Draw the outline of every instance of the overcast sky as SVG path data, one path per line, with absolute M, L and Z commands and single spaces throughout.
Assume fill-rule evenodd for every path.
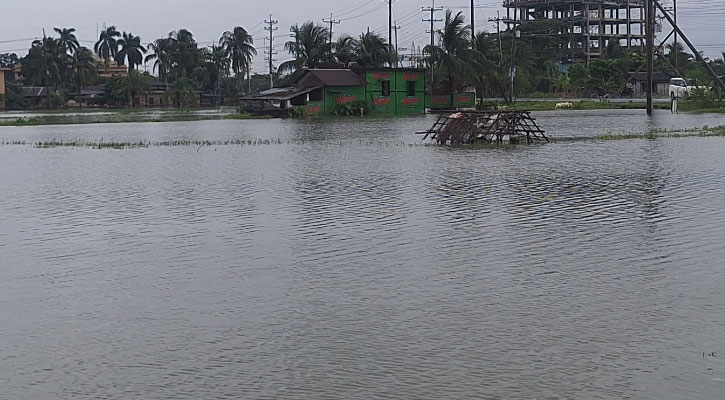
M 387 34 L 387 0 L 125 0 L 121 1 L 57 0 L 1 0 L 2 22 L 0 26 L 0 52 L 15 52 L 24 56 L 32 38 L 42 36 L 42 29 L 51 34 L 53 27 L 75 27 L 83 46 L 92 47 L 103 24 L 116 25 L 119 30 L 131 32 L 142 37 L 144 44 L 167 35 L 169 31 L 184 28 L 191 30 L 201 45 L 209 45 L 225 31 L 237 25 L 247 28 L 253 35 L 260 54 L 254 61 L 255 72 L 263 72 L 265 64 L 263 54 L 265 32 L 263 22 L 271 13 L 279 23 L 275 41 L 278 63 L 290 57 L 283 52 L 282 44 L 288 40 L 289 26 L 309 20 L 320 21 L 332 12 L 335 19 L 339 19 L 343 22 L 335 27 L 335 37 L 339 33 L 358 34 L 368 28 Z M 679 0 L 679 23 L 695 44 L 710 57 L 717 57 L 725 48 L 725 0 Z M 394 16 L 401 28 L 398 35 L 399 47 L 410 47 L 411 43 L 424 44 L 429 36 L 425 32 L 429 27 L 422 19 L 421 7 L 431 5 L 431 0 L 395 0 L 393 4 Z M 505 13 L 500 1 L 476 0 L 477 28 L 495 31 L 495 25 L 487 20 L 496 16 L 497 11 Z M 436 0 L 436 6 L 464 11 L 468 15 L 469 0 Z M 671 6 L 673 0 L 663 0 L 666 6 Z

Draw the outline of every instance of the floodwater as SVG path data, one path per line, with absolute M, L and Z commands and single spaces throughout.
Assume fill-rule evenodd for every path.
M 276 139 L 267 145 L 156 146 L 120 150 L 60 147 L 40 150 L 29 145 L 0 145 L 0 399 L 242 398 L 247 399 L 716 399 L 725 394 L 725 206 L 725 137 L 565 142 L 542 145 L 480 148 L 421 146 L 413 132 L 433 123 L 429 117 L 406 119 L 225 121 L 0 128 L 0 142 L 51 140 L 134 141 Z M 650 120 L 635 111 L 538 113 L 540 123 L 554 136 L 584 136 L 724 124 L 723 116 L 658 113 Z

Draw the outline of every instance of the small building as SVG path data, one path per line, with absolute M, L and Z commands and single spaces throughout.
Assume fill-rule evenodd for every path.
M 82 87 L 80 93 L 75 93 L 71 94 L 72 99 L 78 107 L 100 107 L 106 105 L 106 98 L 105 85 L 99 85 L 95 86 L 90 86 Z
M 344 114 L 348 108 L 358 105 L 368 108 L 372 113 L 386 115 L 423 114 L 425 103 L 425 75 L 423 70 L 410 68 L 383 68 L 379 69 L 308 69 L 291 86 L 272 89 L 243 97 L 242 100 L 247 102 L 255 113 L 284 116 L 294 109 L 303 109 L 306 115 L 331 115 Z
M 633 96 L 637 97 L 646 96 L 647 90 L 647 72 L 637 72 L 635 73 L 630 73 L 630 77 L 629 82 L 630 82 Z M 669 85 L 672 77 L 668 73 L 662 72 L 653 72 L 653 94 L 658 95 L 667 96 L 669 92 Z
M 5 96 L 6 94 L 6 73 L 12 70 L 5 68 L 0 68 L 0 111 L 5 110 L 6 108 Z
M 52 97 L 56 92 L 56 87 L 50 87 L 50 88 L 43 86 L 22 86 L 21 90 L 22 90 L 24 101 L 26 104 L 33 108 L 44 107 L 48 107 L 48 99 Z
M 17 82 L 21 82 L 23 81 L 22 70 L 22 64 L 15 64 L 13 68 L 14 80 Z
M 166 97 L 167 87 L 167 83 L 154 79 L 146 81 L 149 86 L 149 90 L 145 95 L 134 99 L 134 103 L 142 107 L 167 107 L 175 101 Z
M 109 79 L 115 77 L 123 77 L 128 76 L 128 67 L 124 65 L 120 65 L 115 61 L 109 60 L 108 63 L 102 59 L 97 59 L 96 61 L 97 73 L 100 78 Z

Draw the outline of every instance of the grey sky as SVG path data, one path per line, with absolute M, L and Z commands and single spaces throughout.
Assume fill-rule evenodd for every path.
M 342 33 L 356 35 L 368 28 L 387 34 L 387 2 L 383 0 L 161 0 L 90 1 L 85 0 L 2 0 L 2 23 L 0 27 L 0 52 L 16 52 L 22 55 L 26 53 L 31 38 L 42 36 L 43 26 L 50 33 L 53 27 L 75 27 L 84 46 L 91 47 L 96 38 L 96 30 L 106 23 L 141 36 L 145 43 L 167 35 L 170 30 L 188 28 L 202 45 L 209 45 L 225 31 L 236 25 L 243 26 L 253 33 L 259 52 L 254 64 L 255 72 L 262 72 L 264 68 L 263 51 L 265 33 L 262 22 L 271 13 L 279 22 L 276 41 L 277 59 L 281 61 L 290 57 L 283 50 L 282 45 L 288 38 L 289 25 L 310 20 L 320 21 L 334 12 L 334 18 L 343 20 L 341 24 L 335 26 L 335 34 Z M 680 24 L 693 41 L 710 57 L 719 57 L 721 50 L 725 50 L 725 0 L 679 0 Z M 430 6 L 431 1 L 417 0 L 395 0 L 394 5 L 394 17 L 402 27 L 398 34 L 400 47 L 409 47 L 412 41 L 423 46 L 429 37 L 425 32 L 429 25 L 420 20 L 425 16 L 421 11 L 421 6 Z M 487 18 L 495 17 L 497 10 L 504 11 L 499 0 L 477 0 L 477 26 L 494 32 L 495 27 Z M 435 5 L 469 13 L 466 6 L 470 0 L 438 0 Z M 664 0 L 667 7 L 674 0 Z

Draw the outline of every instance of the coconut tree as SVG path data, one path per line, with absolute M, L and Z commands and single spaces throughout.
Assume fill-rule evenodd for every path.
M 331 52 L 331 47 L 329 41 L 329 30 L 323 26 L 310 21 L 300 25 L 294 25 L 290 29 L 293 40 L 289 41 L 285 44 L 285 50 L 296 57 L 292 60 L 282 63 L 279 68 L 279 72 L 286 73 L 294 72 L 305 68 L 317 68 L 324 62 L 331 61 L 332 57 Z
M 75 28 L 65 28 L 61 29 L 56 27 L 54 30 L 59 36 L 57 40 L 62 49 L 72 55 L 74 54 L 76 50 L 80 47 L 78 40 L 75 34 L 76 30 Z
M 96 65 L 94 56 L 92 51 L 85 47 L 78 47 L 72 57 L 72 67 L 73 79 L 75 84 L 76 92 L 80 94 L 82 85 L 88 83 L 95 74 L 96 72 Z
M 454 15 L 451 10 L 447 10 L 444 22 L 444 28 L 438 31 L 439 44 L 433 46 L 429 45 L 425 47 L 423 51 L 426 55 L 426 62 L 434 67 L 446 80 L 447 90 L 451 93 L 474 75 L 474 66 L 470 61 L 476 58 L 475 50 L 470 49 L 471 38 L 470 33 L 470 26 L 465 26 L 465 19 L 461 11 Z
M 30 82 L 34 85 L 43 85 L 47 87 L 54 86 L 60 86 L 67 76 L 68 56 L 64 51 L 57 40 L 51 37 L 47 37 L 43 39 L 33 41 L 27 56 L 21 60 L 22 72 L 26 80 Z
M 226 31 L 219 40 L 219 44 L 222 50 L 227 54 L 232 71 L 233 71 L 239 80 L 246 71 L 248 82 L 251 86 L 251 64 L 254 56 L 256 56 L 257 52 L 254 46 L 254 39 L 243 27 L 237 26 L 231 31 Z
M 695 57 L 691 54 L 686 51 L 682 44 L 678 42 L 677 44 L 673 43 L 666 44 L 667 54 L 665 57 L 674 65 L 676 65 L 681 72 L 685 73 L 691 66 Z
M 171 53 L 171 60 L 174 67 L 175 67 L 173 75 L 176 77 L 186 76 L 184 77 L 191 77 L 193 72 L 199 65 L 201 58 L 201 52 L 195 39 L 192 32 L 185 29 L 169 32 L 169 37 L 172 49 Z
M 224 47 L 212 45 L 206 56 L 206 62 L 210 64 L 213 70 L 216 74 L 216 83 L 215 87 L 217 93 L 220 93 L 223 77 L 227 75 L 231 65 L 230 59 Z
M 333 45 L 334 49 L 334 56 L 337 61 L 341 63 L 346 65 L 351 62 L 356 61 L 356 55 L 357 41 L 352 37 L 348 35 L 341 35 L 338 39 Z
M 141 38 L 130 33 L 124 32 L 121 38 L 117 42 L 120 48 L 116 54 L 115 59 L 120 65 L 125 65 L 127 61 L 129 72 L 133 71 L 137 65 L 143 64 L 143 54 L 145 54 L 147 50 L 141 43 Z
M 508 103 L 509 94 L 508 85 L 509 80 L 507 68 L 502 66 L 500 50 L 496 42 L 488 32 L 480 32 L 476 34 L 473 43 L 472 60 L 468 60 L 474 65 L 474 73 L 473 80 L 477 87 L 480 95 L 483 96 L 484 88 L 488 88 L 504 99 Z
M 114 78 L 109 84 L 107 88 L 110 89 L 111 95 L 118 98 L 127 97 L 128 105 L 133 108 L 135 104 L 133 100 L 135 95 L 140 95 L 145 93 L 149 90 L 148 77 L 140 72 L 132 70 L 127 76 Z
M 153 72 L 158 71 L 159 77 L 164 80 L 167 90 L 169 86 L 168 80 L 170 71 L 173 65 L 172 54 L 174 47 L 174 38 L 161 38 L 148 45 L 148 50 L 152 52 L 145 57 L 145 62 L 153 61 Z
M 193 106 L 196 101 L 195 96 L 193 82 L 190 78 L 182 77 L 178 79 L 164 95 L 165 99 L 174 101 L 178 108 Z
M 394 50 L 391 45 L 387 43 L 383 37 L 376 33 L 372 32 L 368 32 L 361 35 L 355 46 L 356 61 L 363 67 L 379 68 L 388 65 L 393 65 L 397 57 Z
M 107 68 L 110 60 L 116 57 L 118 50 L 118 39 L 122 34 L 117 30 L 115 26 L 109 26 L 99 34 L 99 39 L 94 46 L 94 50 L 97 55 L 104 60 Z

